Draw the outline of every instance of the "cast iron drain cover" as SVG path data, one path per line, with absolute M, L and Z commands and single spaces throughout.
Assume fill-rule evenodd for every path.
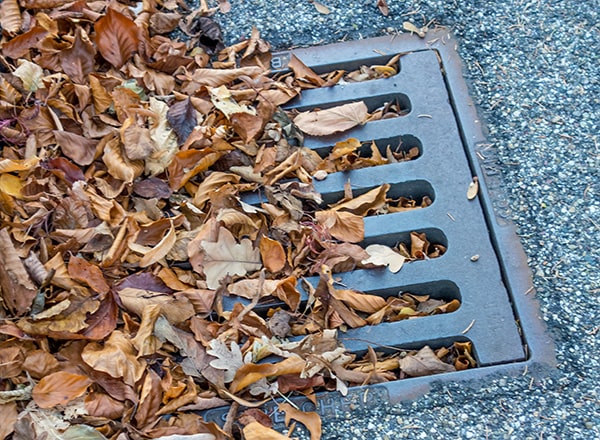
M 288 107 L 301 110 L 320 109 L 363 100 L 371 111 L 390 102 L 397 102 L 403 111 L 401 116 L 371 122 L 338 135 L 305 138 L 305 145 L 320 152 L 330 150 L 336 142 L 352 138 L 386 149 L 386 145 L 398 146 L 402 149 L 418 148 L 419 154 L 414 160 L 332 174 L 314 185 L 327 203 L 341 199 L 345 183 L 350 181 L 354 194 L 360 194 L 386 183 L 390 185 L 389 196 L 419 199 L 427 196 L 434 202 L 426 208 L 365 218 L 365 245 L 376 243 L 392 246 L 406 239 L 411 231 L 425 232 L 429 240 L 448 247 L 442 257 L 406 264 L 397 274 L 384 269 L 358 270 L 335 275 L 344 286 L 368 293 L 388 296 L 401 290 L 445 300 L 459 299 L 462 307 L 452 313 L 350 329 L 338 336 L 350 352 L 364 353 L 369 345 L 380 348 L 393 347 L 412 349 L 427 345 L 438 348 L 459 341 L 472 341 L 478 368 L 432 376 L 399 380 L 379 385 L 352 388 L 345 398 L 336 392 L 319 394 L 316 409 L 325 418 L 379 402 L 394 402 L 424 393 L 433 381 L 475 379 L 494 372 L 519 372 L 536 370 L 553 364 L 553 347 L 537 314 L 529 271 L 518 240 L 508 219 L 499 177 L 464 82 L 455 42 L 445 30 L 428 33 L 425 39 L 407 35 L 373 39 L 293 51 L 296 56 L 318 73 L 340 69 L 351 71 L 364 66 L 386 64 L 394 55 L 401 54 L 399 74 L 388 78 L 305 91 L 300 98 Z M 206 419 L 222 424 L 228 408 L 219 408 L 204 412 Z M 480 191 L 474 200 L 467 199 L 467 190 L 475 175 L 479 178 Z M 290 57 L 290 52 L 274 56 L 273 68 L 284 69 Z M 274 402 L 267 410 L 277 424 L 284 421 Z M 312 402 L 299 400 L 302 410 L 316 410 Z M 229 309 L 237 299 L 224 299 L 224 306 Z M 319 281 L 308 279 L 314 286 Z

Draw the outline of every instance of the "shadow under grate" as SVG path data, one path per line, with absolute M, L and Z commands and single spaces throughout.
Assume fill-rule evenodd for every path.
M 456 50 L 456 43 L 445 29 L 428 33 L 425 39 L 407 35 L 380 38 L 293 51 L 296 56 L 317 72 L 356 69 L 362 65 L 383 64 L 394 55 L 401 54 L 398 74 L 388 78 L 356 83 L 339 84 L 330 88 L 304 91 L 301 98 L 288 107 L 303 110 L 330 107 L 356 101 L 365 101 L 370 111 L 393 100 L 400 102 L 402 116 L 370 122 L 338 135 L 305 138 L 305 145 L 324 155 L 337 142 L 352 138 L 383 148 L 394 140 L 402 149 L 418 147 L 418 155 L 414 160 L 332 174 L 314 185 L 326 201 L 338 199 L 348 180 L 357 194 L 386 183 L 399 190 L 399 195 L 415 198 L 429 197 L 434 202 L 424 209 L 365 218 L 365 244 L 378 243 L 393 245 L 411 231 L 425 231 L 434 242 L 442 242 L 448 249 L 442 257 L 408 264 L 395 274 L 384 269 L 355 271 L 335 274 L 342 284 L 364 292 L 379 293 L 405 291 L 448 299 L 459 298 L 462 306 L 453 313 L 351 329 L 338 337 L 350 352 L 365 353 L 367 346 L 417 348 L 427 345 L 438 347 L 458 341 L 472 341 L 478 368 L 426 377 L 404 379 L 377 385 L 351 388 L 345 398 L 336 392 L 318 394 L 316 409 L 323 417 L 336 417 L 344 412 L 382 402 L 394 402 L 423 394 L 434 381 L 474 380 L 491 374 L 544 371 L 554 364 L 553 344 L 546 333 L 533 297 L 530 273 L 522 249 L 509 220 L 501 181 L 496 177 L 485 180 L 486 140 L 462 75 L 462 66 Z M 222 424 L 227 413 L 227 407 L 204 411 L 205 419 Z M 479 178 L 480 191 L 474 200 L 467 199 L 467 190 L 475 175 Z M 273 57 L 273 69 L 284 69 L 291 53 L 280 53 Z M 283 414 L 277 412 L 275 403 L 264 405 L 276 425 L 283 422 Z M 305 411 L 316 410 L 312 402 L 299 398 L 296 403 Z M 231 308 L 236 300 L 225 298 L 224 307 Z M 315 286 L 319 279 L 308 279 Z

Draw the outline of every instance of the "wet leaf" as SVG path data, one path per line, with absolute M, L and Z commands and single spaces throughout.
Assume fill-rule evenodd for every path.
M 76 398 L 84 394 L 88 387 L 93 381 L 86 376 L 77 374 L 70 373 L 65 371 L 60 371 L 44 377 L 36 385 L 33 390 L 32 396 L 37 405 L 42 408 L 50 408 L 59 405 L 64 405 Z
M 302 131 L 307 134 L 317 136 L 324 136 L 339 132 L 346 131 L 365 122 L 368 115 L 368 110 L 366 105 L 362 101 L 342 105 L 324 110 L 309 111 L 298 114 L 293 121 L 296 126 Z

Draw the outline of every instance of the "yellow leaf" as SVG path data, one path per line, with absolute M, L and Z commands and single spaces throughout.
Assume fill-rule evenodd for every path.
M 24 182 L 18 177 L 11 174 L 0 174 L 0 191 L 1 191 L 15 198 L 20 199 L 23 197 L 22 190 Z

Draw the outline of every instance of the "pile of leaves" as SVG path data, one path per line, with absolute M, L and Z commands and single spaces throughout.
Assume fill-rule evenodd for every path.
M 362 360 L 347 352 L 338 339 L 339 330 L 457 310 L 461 304 L 403 292 L 387 298 L 337 286 L 334 274 L 361 268 L 398 271 L 406 261 L 439 257 L 446 249 L 415 230 L 407 242 L 363 246 L 365 216 L 427 207 L 431 200 L 388 199 L 389 184 L 355 197 L 348 185 L 343 199 L 328 207 L 311 183 L 334 172 L 416 158 L 418 151 L 364 145 L 354 138 L 338 143 L 325 158 L 303 146 L 304 136 L 338 133 L 375 119 L 402 115 L 398 102 L 369 110 L 363 102 L 300 113 L 282 110 L 281 106 L 300 95 L 303 89 L 332 86 L 339 81 L 364 81 L 396 74 L 398 56 L 384 65 L 318 75 L 293 56 L 288 74 L 270 76 L 270 47 L 255 30 L 248 39 L 226 48 L 205 1 L 198 10 L 181 12 L 182 2 L 145 0 L 137 14 L 127 4 L 115 1 L 5 0 L 0 4 L 0 144 L 0 420 L 0 438 L 164 439 L 193 434 L 195 439 L 224 439 L 240 435 L 247 439 L 286 438 L 270 429 L 268 417 L 257 408 L 238 413 L 238 407 L 255 408 L 274 397 L 336 389 L 345 394 L 347 387 L 474 367 L 468 342 L 434 350 L 376 353 L 372 348 Z M 288 423 L 297 419 L 309 429 L 313 438 L 320 437 L 320 418 L 282 402 Z M 230 414 L 224 428 L 205 421 L 198 411 L 231 404 Z M 268 200 L 260 205 L 245 204 L 242 194 L 260 191 Z M 318 286 L 305 285 L 305 298 L 298 287 L 306 276 L 319 276 Z M 223 297 L 245 297 L 231 309 L 223 308 Z M 186 43 L 168 37 L 176 29 L 186 34 Z

